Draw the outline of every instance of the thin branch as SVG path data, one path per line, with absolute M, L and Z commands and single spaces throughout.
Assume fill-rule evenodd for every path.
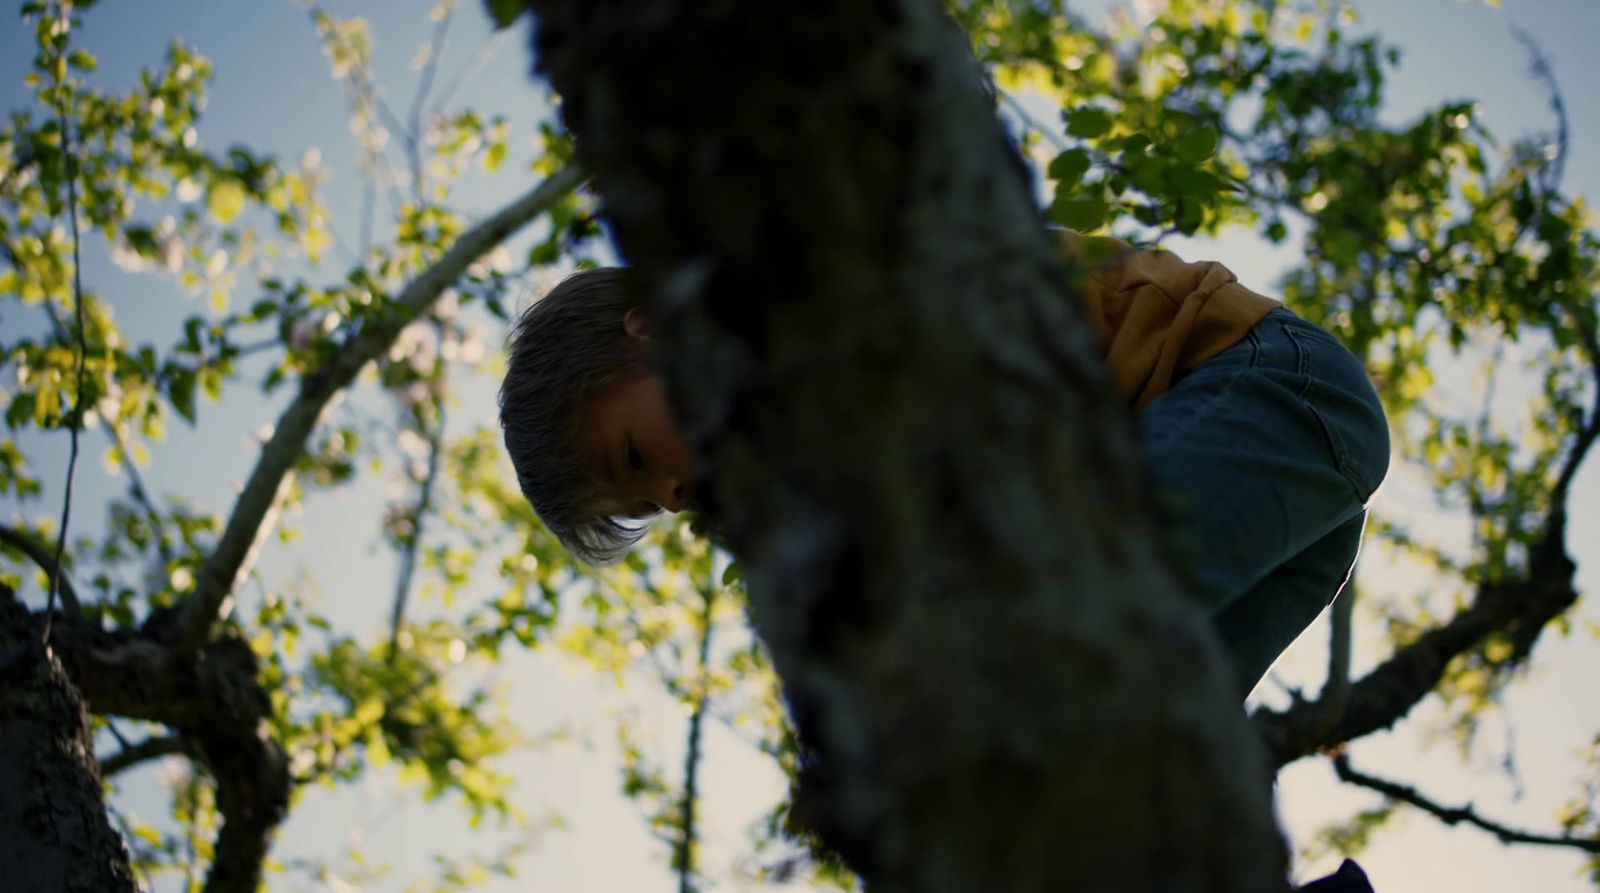
M 1281 711 L 1259 708 L 1249 717 L 1266 744 L 1272 765 L 1280 767 L 1310 754 L 1394 725 L 1437 686 L 1450 662 L 1496 631 L 1509 635 L 1515 655 L 1527 655 L 1546 625 L 1569 609 L 1578 599 L 1573 577 L 1576 567 L 1564 552 L 1559 530 L 1532 546 L 1527 577 L 1506 581 L 1487 581 L 1479 585 L 1472 603 L 1446 622 L 1423 633 L 1351 685 L 1344 708 L 1331 728 L 1316 703 L 1300 701 Z
M 7 526 L 0 525 L 0 541 L 22 552 L 47 574 L 51 582 L 51 587 L 59 592 L 63 605 L 75 615 L 81 614 L 81 605 L 74 587 L 61 571 L 60 553 L 52 554 L 49 548 L 25 533 Z
M 1576 473 L 1586 458 L 1589 451 L 1600 438 L 1600 335 L 1592 325 L 1588 324 L 1582 314 L 1574 311 L 1572 315 L 1583 345 L 1588 354 L 1596 390 L 1596 397 L 1587 422 L 1579 432 L 1571 450 L 1564 461 L 1551 492 L 1551 513 L 1547 526 L 1547 532 L 1565 525 L 1565 503 Z
M 422 165 L 422 133 L 421 122 L 428 95 L 431 91 L 446 37 L 454 12 L 454 6 L 450 6 L 436 24 L 429 50 L 429 57 L 424 67 L 410 112 L 408 123 L 408 146 L 412 168 L 413 192 L 420 203 L 422 199 L 424 183 Z
M 292 467 L 332 398 L 350 384 L 366 364 L 388 349 L 403 328 L 431 307 L 442 291 L 461 277 L 468 266 L 579 186 L 587 175 L 576 165 L 571 165 L 461 236 L 438 261 L 413 280 L 396 296 L 386 314 L 365 321 L 329 363 L 303 378 L 300 391 L 280 417 L 234 507 L 219 542 L 199 572 L 195 593 L 187 600 L 182 646 L 190 651 L 204 641 L 270 531 Z
M 114 419 L 104 419 L 104 428 L 122 460 L 122 468 L 129 478 L 129 493 L 144 511 L 152 527 L 158 553 L 165 565 L 170 563 L 173 557 L 167 539 L 164 520 L 150 495 L 134 460 L 121 436 L 118 424 Z
M 356 263 L 364 269 L 372 247 L 375 207 L 377 191 L 376 174 L 370 171 L 364 181 L 363 189 L 360 240 L 360 252 Z
M 416 509 L 412 521 L 412 530 L 404 545 L 392 612 L 388 661 L 392 663 L 399 654 L 399 639 L 414 574 L 418 552 L 421 547 L 425 519 L 431 508 L 434 489 L 441 470 L 445 421 L 442 400 L 438 409 L 439 416 L 428 437 L 429 457 L 426 475 L 421 485 Z
M 1349 580 L 1334 602 L 1332 613 L 1327 678 L 1316 703 L 1324 712 L 1326 727 L 1331 729 L 1343 713 L 1349 698 L 1351 685 L 1350 672 L 1352 645 L 1353 611 L 1357 593 L 1354 567 Z
M 1547 181 L 1541 184 L 1548 191 L 1553 192 L 1558 188 L 1563 175 L 1570 144 L 1570 127 L 1565 102 L 1548 56 L 1531 34 L 1522 28 L 1514 26 L 1510 29 L 1514 37 L 1524 46 L 1530 57 L 1530 71 L 1549 91 L 1551 109 L 1557 119 L 1556 154 L 1548 168 L 1549 174 Z
M 461 87 L 475 75 L 500 47 L 511 32 L 507 29 L 495 33 L 490 41 L 479 48 L 468 62 L 456 75 L 433 104 L 433 112 L 438 113 L 447 105 Z
M 708 579 L 701 593 L 703 600 L 694 709 L 689 722 L 684 771 L 684 786 L 681 807 L 681 838 L 677 841 L 673 861 L 679 877 L 679 893 L 696 893 L 694 859 L 694 845 L 696 837 L 696 810 L 698 795 L 698 774 L 702 756 L 702 729 L 710 698 L 709 693 L 710 674 L 708 668 L 714 625 L 713 616 L 716 588 L 708 565 Z
M 1373 790 L 1390 799 L 1406 803 L 1431 814 L 1449 826 L 1461 823 L 1470 824 L 1495 835 L 1502 843 L 1518 843 L 1567 847 L 1591 853 L 1600 853 L 1600 835 L 1593 837 L 1578 837 L 1569 833 L 1558 835 L 1542 834 L 1516 829 L 1481 816 L 1470 803 L 1459 807 L 1445 806 L 1423 795 L 1413 787 L 1360 772 L 1352 767 L 1347 756 L 1341 753 L 1331 759 L 1339 779 L 1348 783 Z
M 1031 129 L 1049 142 L 1060 152 L 1071 148 L 1068 142 L 1057 132 L 1046 127 L 1033 116 L 1021 103 L 1017 98 L 1010 93 L 1002 90 L 996 90 L 998 95 L 1002 101 L 1018 118 L 1023 125 Z
M 73 293 L 77 332 L 77 349 L 75 359 L 76 388 L 72 410 L 67 416 L 70 433 L 70 447 L 65 479 L 60 522 L 52 567 L 59 569 L 67 540 L 85 397 L 86 326 L 83 307 L 80 252 L 81 235 L 78 228 L 76 178 L 78 173 L 76 156 L 73 150 L 66 105 L 60 95 L 66 85 L 57 83 L 57 115 L 61 132 L 61 148 L 68 193 L 68 209 L 72 240 L 73 276 Z M 53 627 L 54 607 L 61 574 L 51 573 L 43 632 L 43 641 L 48 647 Z M 71 617 L 81 616 L 81 610 L 75 599 L 69 602 L 63 596 L 63 603 Z
M 126 748 L 99 761 L 102 777 L 109 777 L 147 761 L 165 756 L 183 754 L 187 752 L 187 746 L 185 741 L 179 734 L 152 738 Z

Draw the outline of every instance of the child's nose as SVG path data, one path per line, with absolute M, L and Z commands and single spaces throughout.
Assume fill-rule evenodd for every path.
M 669 512 L 676 513 L 681 511 L 684 507 L 686 498 L 684 485 L 675 477 L 663 475 L 657 482 L 657 492 L 652 500 Z

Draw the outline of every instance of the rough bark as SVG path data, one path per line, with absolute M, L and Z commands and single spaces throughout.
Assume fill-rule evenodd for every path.
M 807 751 L 802 810 L 875 891 L 1283 890 L 1286 854 L 1270 816 L 1267 762 L 1239 711 L 1203 619 L 1178 586 L 1144 506 L 1134 445 L 1032 203 L 1027 180 L 960 38 L 932 0 L 747 3 L 742 0 L 532 0 L 538 66 L 553 81 L 624 254 L 640 273 L 669 387 L 702 464 L 697 489 L 709 520 L 746 564 L 754 619 L 772 653 Z
M 190 655 L 173 646 L 174 631 L 160 622 L 176 620 L 175 615 L 159 615 L 140 632 L 107 632 L 85 625 L 56 625 L 55 641 L 62 663 L 95 713 L 149 720 L 172 728 L 195 750 L 216 783 L 218 809 L 223 818 L 207 880 L 208 893 L 250 893 L 260 885 L 263 858 L 286 811 L 292 787 L 287 758 L 269 730 L 270 702 L 257 677 L 257 661 L 245 642 L 233 634 L 217 637 Z
M 52 893 L 95 893 L 136 890 L 127 851 L 119 835 L 111 827 L 105 811 L 87 716 L 82 701 L 53 652 L 44 649 L 36 628 L 8 588 L 0 587 L 0 793 L 0 866 L 4 866 L 4 888 Z

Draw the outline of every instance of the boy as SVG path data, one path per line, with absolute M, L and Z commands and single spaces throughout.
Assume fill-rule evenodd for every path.
M 1139 435 L 1149 475 L 1179 510 L 1192 552 L 1192 575 L 1214 619 L 1244 695 L 1274 660 L 1342 589 L 1359 547 L 1367 501 L 1384 478 L 1389 460 L 1387 421 L 1361 363 L 1332 335 L 1239 284 L 1231 272 L 1216 263 L 1186 263 L 1168 251 L 1137 251 L 1124 242 L 1057 231 L 1065 260 L 1084 276 L 1077 285 L 1115 388 L 1138 414 Z M 575 273 L 526 311 L 513 333 L 507 374 L 500 397 L 502 427 L 522 491 L 551 531 L 580 558 L 598 565 L 618 558 L 642 536 L 645 517 L 685 507 L 692 462 L 674 421 L 662 382 L 646 362 L 647 322 L 626 298 L 622 271 L 603 268 Z

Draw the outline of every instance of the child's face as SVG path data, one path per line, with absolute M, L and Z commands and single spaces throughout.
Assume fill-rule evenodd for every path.
M 601 484 L 601 503 L 596 510 L 608 515 L 646 516 L 660 509 L 675 513 L 687 506 L 693 461 L 678 427 L 661 377 L 656 372 L 647 372 L 610 385 L 589 398 L 578 414 L 578 445 L 591 472 Z M 647 332 L 630 325 L 628 335 L 639 343 L 647 339 Z

